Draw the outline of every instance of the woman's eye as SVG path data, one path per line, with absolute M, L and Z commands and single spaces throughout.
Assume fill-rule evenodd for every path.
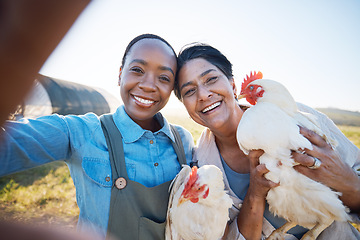
M 217 77 L 211 77 L 207 79 L 206 82 L 207 83 L 211 83 L 217 80 L 219 78 Z
M 141 68 L 137 67 L 134 67 L 130 69 L 130 71 L 138 73 L 143 73 L 143 70 Z
M 160 80 L 164 81 L 169 82 L 171 81 L 169 77 L 165 76 L 160 76 L 160 78 L 159 76 Z
M 187 97 L 192 95 L 193 93 L 194 95 L 195 89 L 190 89 L 185 92 L 183 97 Z

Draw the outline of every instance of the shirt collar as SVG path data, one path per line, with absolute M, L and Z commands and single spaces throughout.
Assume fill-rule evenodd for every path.
M 151 132 L 143 129 L 128 116 L 123 105 L 121 105 L 113 115 L 113 117 L 115 124 L 121 133 L 124 142 L 127 143 L 135 142 L 136 141 L 143 136 L 146 132 Z M 170 127 L 167 121 L 162 115 L 159 111 L 155 116 L 158 121 L 162 127 L 161 129 L 154 133 L 154 134 L 162 132 L 163 133 L 167 136 L 174 142 L 174 137 L 170 129 Z

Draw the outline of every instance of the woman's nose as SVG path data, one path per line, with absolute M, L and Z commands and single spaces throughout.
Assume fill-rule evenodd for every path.
M 198 91 L 198 98 L 200 101 L 204 101 L 210 98 L 213 94 L 209 89 L 203 86 L 199 86 Z
M 156 80 L 154 76 L 150 74 L 145 76 L 144 77 L 139 83 L 138 86 L 143 90 L 149 92 L 155 91 L 156 89 Z

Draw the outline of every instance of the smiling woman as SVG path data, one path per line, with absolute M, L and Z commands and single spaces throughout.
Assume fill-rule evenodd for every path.
M 241 114 L 241 111 L 228 111 L 227 105 L 235 105 L 236 103 L 234 96 L 236 93 L 236 87 L 233 79 L 228 79 L 222 71 L 206 60 L 201 58 L 190 60 L 182 67 L 178 74 L 182 100 L 188 112 L 192 119 L 201 125 L 208 126 L 212 126 L 212 124 L 216 124 L 216 128 L 221 128 L 220 124 L 224 126 L 229 124 L 228 120 L 237 121 L 238 117 L 234 116 Z M 195 77 L 190 79 L 185 76 L 193 76 Z M 224 81 L 228 82 L 230 84 L 224 84 Z M 207 100 L 211 98 L 211 102 Z
M 133 39 L 125 51 L 119 76 L 120 91 L 123 103 L 114 113 L 99 116 L 94 113 L 88 113 L 84 115 L 59 115 L 55 114 L 34 119 L 23 119 L 16 122 L 8 121 L 2 130 L 3 143 L 0 147 L 0 176 L 23 170 L 57 160 L 63 160 L 68 164 L 76 189 L 77 201 L 80 211 L 78 226 L 82 232 L 96 231 L 103 238 L 113 235 L 122 239 L 142 239 L 142 235 L 151 236 L 155 239 L 164 239 L 166 214 L 170 183 L 180 170 L 182 165 L 189 163 L 192 157 L 193 141 L 191 134 L 182 127 L 169 124 L 159 111 L 167 104 L 175 82 L 176 55 L 170 45 L 158 35 L 144 34 Z
M 192 119 L 201 125 L 206 127 L 199 139 L 193 161 L 197 162 L 200 167 L 209 164 L 214 164 L 222 170 L 224 175 L 225 186 L 233 200 L 234 204 L 230 212 L 229 232 L 225 239 L 258 239 L 268 237 L 275 228 L 280 228 L 287 220 L 272 213 L 266 201 L 269 190 L 280 185 L 265 178 L 265 174 L 269 172 L 265 164 L 260 164 L 259 159 L 263 154 L 263 150 L 253 150 L 246 154 L 241 150 L 237 141 L 236 135 L 244 132 L 238 132 L 239 123 L 244 120 L 243 115 L 248 108 L 239 105 L 236 99 L 236 89 L 231 72 L 231 64 L 222 53 L 209 45 L 196 44 L 186 48 L 180 52 L 178 59 L 178 83 L 175 87 L 175 92 L 177 96 L 183 103 Z M 351 211 L 352 221 L 359 222 L 360 202 L 360 179 L 357 174 L 360 164 L 360 150 L 350 142 L 328 118 L 315 110 L 301 104 L 297 104 L 301 111 L 313 114 L 318 119 L 320 128 L 330 134 L 340 145 L 334 150 L 318 135 L 306 129 L 302 129 L 301 134 L 308 140 L 312 150 L 305 149 L 307 154 L 292 153 L 290 158 L 299 163 L 294 169 L 312 180 L 320 182 L 342 194 L 340 199 Z M 360 239 L 360 234 L 347 221 L 335 220 L 330 226 L 325 229 L 317 239 Z M 289 230 L 287 235 L 281 237 L 285 239 L 300 238 L 308 239 L 307 229 L 297 226 Z M 267 123 L 275 125 L 263 110 L 258 117 Z M 312 165 L 315 159 L 311 156 L 319 157 L 322 163 L 320 168 L 314 169 Z M 250 138 L 255 131 L 260 131 L 257 125 L 246 129 Z M 271 136 L 277 137 L 277 132 L 272 132 L 270 127 Z M 289 196 L 282 192 L 278 197 Z M 254 88 L 256 94 L 263 95 Z M 311 164 L 305 164 L 310 158 Z M 271 142 L 265 143 L 271 146 Z M 284 126 L 280 125 L 279 130 Z
M 201 125 L 209 127 L 215 124 L 214 129 L 223 128 L 229 124 L 237 124 L 240 120 L 242 113 L 241 109 L 237 107 L 232 109 L 234 111 L 229 111 L 227 106 L 238 106 L 235 98 L 237 89 L 234 80 L 232 72 L 232 66 L 225 56 L 219 55 L 217 50 L 210 48 L 206 45 L 198 44 L 198 48 L 204 51 L 192 51 L 190 45 L 187 51 L 182 52 L 179 56 L 178 61 L 179 68 L 178 75 L 179 80 L 178 85 L 175 85 L 174 93 L 184 104 L 189 114 L 194 121 Z
M 133 121 L 140 125 L 142 128 L 155 131 L 159 130 L 160 126 L 152 117 L 165 106 L 168 101 L 175 82 L 176 62 L 172 49 L 162 42 L 154 39 L 144 41 L 140 41 L 134 44 L 131 50 L 127 52 L 126 60 L 120 68 L 119 81 L 121 97 L 124 103 L 125 109 Z

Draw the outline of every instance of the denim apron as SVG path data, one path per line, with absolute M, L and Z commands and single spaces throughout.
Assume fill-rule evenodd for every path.
M 135 181 L 129 180 L 127 173 L 123 148 L 122 137 L 120 132 L 113 121 L 112 114 L 105 114 L 100 117 L 102 127 L 107 144 L 111 163 L 113 184 L 111 192 L 110 208 L 107 232 L 107 238 L 114 237 L 119 240 L 158 240 L 165 239 L 165 231 L 166 217 L 169 195 L 169 188 L 171 181 L 166 182 L 157 186 L 149 188 Z M 180 165 L 186 164 L 185 154 L 180 136 L 174 126 L 170 125 L 171 130 L 176 140 L 172 144 L 177 155 Z

